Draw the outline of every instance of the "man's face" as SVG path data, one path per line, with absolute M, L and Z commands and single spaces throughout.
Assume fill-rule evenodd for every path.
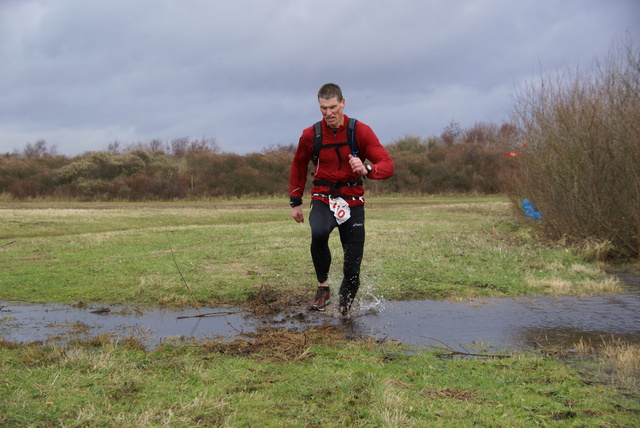
M 322 114 L 325 121 L 330 128 L 338 128 L 343 124 L 344 120 L 344 116 L 343 111 L 345 105 L 345 101 L 344 97 L 341 101 L 338 101 L 336 97 L 329 99 L 319 98 L 320 110 Z

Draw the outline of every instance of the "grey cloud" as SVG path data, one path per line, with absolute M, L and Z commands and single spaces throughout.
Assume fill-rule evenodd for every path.
M 544 71 L 587 66 L 595 57 L 603 58 L 613 39 L 640 35 L 640 5 L 633 1 L 507 1 L 471 0 L 462 2 L 409 0 L 398 2 L 367 0 L 317 2 L 308 0 L 242 0 L 233 2 L 146 0 L 78 2 L 69 0 L 2 1 L 0 11 L 0 153 L 43 138 L 65 154 L 104 149 L 110 141 L 134 142 L 158 138 L 166 140 L 184 136 L 217 138 L 223 149 L 242 153 L 260 150 L 267 145 L 295 143 L 301 131 L 320 116 L 314 99 L 318 87 L 329 80 L 341 84 L 348 102 L 346 112 L 372 125 L 384 143 L 408 134 L 426 136 L 439 133 L 452 119 L 467 127 L 478 121 L 505 121 L 510 91 Z

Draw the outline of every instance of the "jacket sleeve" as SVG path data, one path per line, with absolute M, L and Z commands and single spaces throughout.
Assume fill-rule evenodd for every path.
M 393 176 L 395 168 L 394 162 L 383 145 L 379 141 L 372 129 L 364 123 L 358 122 L 356 130 L 356 138 L 359 142 L 362 161 L 367 160 L 371 163 L 372 169 L 366 178 L 375 179 L 386 179 Z
M 308 172 L 308 166 L 313 154 L 313 139 L 314 137 L 313 126 L 304 130 L 299 140 L 298 146 L 292 162 L 290 174 L 290 197 L 295 198 L 302 198 L 307 180 Z

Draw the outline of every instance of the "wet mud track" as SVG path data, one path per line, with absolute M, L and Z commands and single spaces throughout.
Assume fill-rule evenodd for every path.
M 80 308 L 61 305 L 37 305 L 18 302 L 0 302 L 0 338 L 15 343 L 48 342 L 65 342 L 90 339 L 104 333 L 115 338 L 136 338 L 147 346 L 155 347 L 160 343 L 191 339 L 208 339 L 228 341 L 265 326 L 301 330 L 325 324 L 344 326 L 351 337 L 372 337 L 382 340 L 393 340 L 417 346 L 445 344 L 453 348 L 479 344 L 490 349 L 520 348 L 538 344 L 568 347 L 582 340 L 595 344 L 599 342 L 619 339 L 632 343 L 640 343 L 640 282 L 637 276 L 622 278 L 629 283 L 628 291 L 622 294 L 582 297 L 538 297 L 487 299 L 465 302 L 456 302 L 425 300 L 382 302 L 362 302 L 348 318 L 339 317 L 334 307 L 325 312 L 307 312 L 303 305 L 265 316 L 258 316 L 252 311 L 235 308 L 221 308 L 194 310 L 142 309 L 123 306 L 89 306 Z

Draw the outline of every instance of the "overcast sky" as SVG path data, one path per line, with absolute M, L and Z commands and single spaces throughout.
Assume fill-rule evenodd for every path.
M 60 154 L 71 156 L 88 151 L 106 150 L 110 142 L 119 141 L 123 145 L 159 139 L 167 142 L 175 138 L 215 138 L 224 152 L 255 153 L 271 145 L 297 143 L 302 130 L 320 118 L 316 95 L 321 84 L 334 81 L 342 87 L 347 104 L 344 112 L 370 125 L 385 144 L 408 135 L 426 137 L 439 134 L 453 120 L 465 128 L 480 122 L 506 122 L 514 93 L 525 82 L 535 80 L 543 73 L 590 67 L 594 59 L 603 59 L 615 41 L 624 41 L 629 33 L 640 46 L 640 0 L 326 0 L 322 1 L 302 0 L 0 0 L 0 153 L 11 152 L 42 139 Z

